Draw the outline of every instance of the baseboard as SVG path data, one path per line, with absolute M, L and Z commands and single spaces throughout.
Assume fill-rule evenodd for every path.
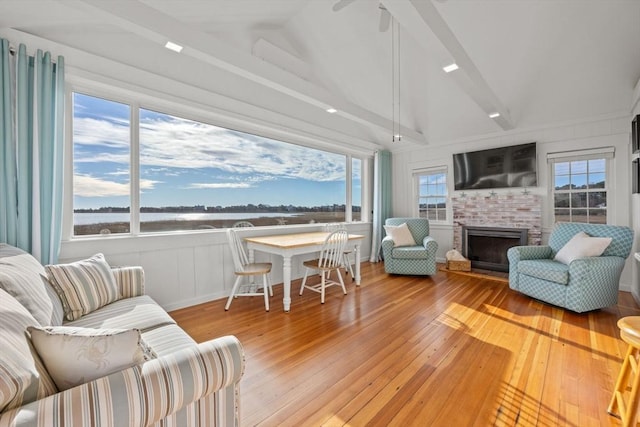
M 214 300 L 228 297 L 228 295 L 217 293 L 208 294 L 199 296 L 197 298 L 193 298 L 182 300 L 168 304 L 163 304 L 162 307 L 164 310 L 168 312 L 208 302 Z

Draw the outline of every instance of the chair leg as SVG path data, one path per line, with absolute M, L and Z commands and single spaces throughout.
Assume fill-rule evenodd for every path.
M 324 304 L 325 302 L 325 281 L 326 281 L 324 272 L 321 272 L 321 304 Z
M 343 254 L 343 262 L 345 265 L 345 271 L 348 271 L 350 274 L 352 278 L 352 280 L 355 280 L 355 276 L 353 270 L 351 262 L 350 264 L 349 255 L 347 254 Z
M 303 280 L 300 288 L 299 295 L 302 295 L 306 282 L 309 270 L 308 268 L 305 268 L 305 272 Z
M 273 295 L 273 290 L 271 281 L 270 276 L 267 275 L 268 286 L 269 288 L 269 293 L 272 298 Z
M 637 411 L 640 400 L 640 374 L 632 364 L 632 359 L 636 359 L 640 350 L 631 345 L 629 345 L 618 376 L 613 394 L 607 412 L 612 415 L 621 419 L 623 427 L 633 426 L 635 427 L 636 423 Z M 624 401 L 624 395 L 628 388 L 630 377 L 633 377 L 628 403 Z
M 230 294 L 228 298 L 227 302 L 225 306 L 225 311 L 227 311 L 228 310 L 235 295 L 237 291 L 242 278 L 241 276 L 237 276 L 236 280 L 233 286 Z
M 263 289 L 265 304 L 265 308 L 268 313 L 269 310 L 269 290 L 270 288 L 268 282 L 268 278 L 266 274 L 264 274 L 263 277 Z
M 336 271 L 344 294 L 346 295 L 347 293 L 342 276 L 338 268 Z

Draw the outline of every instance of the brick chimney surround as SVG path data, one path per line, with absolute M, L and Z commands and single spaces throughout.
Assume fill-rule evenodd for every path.
M 541 245 L 541 197 L 536 194 L 522 192 L 517 194 L 510 193 L 506 194 L 462 194 L 452 197 L 453 220 L 454 226 L 454 248 L 462 252 L 462 226 L 518 228 L 528 229 L 528 245 Z

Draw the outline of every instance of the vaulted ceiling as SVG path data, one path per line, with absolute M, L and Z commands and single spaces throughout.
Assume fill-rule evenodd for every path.
M 71 74 L 103 73 L 120 81 L 126 80 L 125 69 L 139 70 L 162 81 L 178 81 L 186 96 L 196 90 L 215 100 L 199 102 L 264 121 L 265 126 L 279 124 L 297 134 L 367 148 L 420 144 L 436 146 L 504 131 L 535 128 L 553 124 L 630 112 L 633 93 L 640 76 L 640 0 L 201 0 L 0 0 L 0 35 L 9 38 L 31 37 L 52 42 L 65 55 Z M 395 39 L 399 70 L 392 74 L 392 28 L 380 32 L 380 16 L 388 12 L 399 29 Z M 391 142 L 393 117 L 402 127 L 403 142 Z M 162 47 L 168 39 L 185 47 L 179 55 Z M 399 112 L 392 109 L 394 81 L 399 87 Z M 456 62 L 461 68 L 446 74 L 441 67 Z M 106 71 L 105 64 L 117 64 L 119 72 Z M 497 119 L 487 117 L 492 111 L 501 113 Z M 330 106 L 338 110 L 334 115 L 324 111 Z

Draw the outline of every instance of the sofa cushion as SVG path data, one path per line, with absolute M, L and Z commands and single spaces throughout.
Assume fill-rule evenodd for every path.
M 385 232 L 392 238 L 395 247 L 413 246 L 417 245 L 406 223 L 404 223 L 398 226 L 384 225 Z
M 70 388 L 139 364 L 156 357 L 143 340 L 138 329 L 102 329 L 59 326 L 46 328 L 32 327 L 28 328 L 33 345 L 59 390 L 63 391 Z
M 567 285 L 569 280 L 569 269 L 568 265 L 549 259 L 542 259 L 540 260 L 525 260 L 518 262 L 517 267 L 518 272 L 526 275 L 553 282 L 564 285 Z
M 58 293 L 62 302 L 67 320 L 75 320 L 103 306 L 119 299 L 121 296 L 111 269 L 102 254 L 97 254 L 90 258 L 69 264 L 49 265 L 45 266 L 50 281 Z
M 160 357 L 167 354 L 175 352 L 187 347 L 196 346 L 197 344 L 185 331 L 175 324 L 171 324 L 152 329 L 142 333 L 142 338 L 156 354 Z
M 137 297 L 122 299 L 101 308 L 75 321 L 66 322 L 64 326 L 76 326 L 94 328 L 119 328 L 123 329 L 135 327 L 143 332 L 164 325 L 177 323 L 151 298 L 147 295 Z
M 403 247 L 394 247 L 392 251 L 392 257 L 400 259 L 430 259 L 429 251 L 426 250 L 424 246 L 405 246 Z
M 592 237 L 583 231 L 581 231 L 574 236 L 559 250 L 554 259 L 565 264 L 569 264 L 576 259 L 588 257 L 596 257 L 601 255 L 611 243 L 612 239 L 611 237 Z
M 34 317 L 14 298 L 5 291 L 0 289 L 0 346 L 2 357 L 0 357 L 0 412 L 23 405 L 56 393 L 56 387 L 31 345 L 26 332 L 29 326 L 39 326 Z
M 4 244 L 0 244 L 0 287 L 19 301 L 41 325 L 57 325 L 62 324 L 63 312 L 61 303 L 55 292 L 48 283 L 44 267 L 31 255 L 17 248 Z

